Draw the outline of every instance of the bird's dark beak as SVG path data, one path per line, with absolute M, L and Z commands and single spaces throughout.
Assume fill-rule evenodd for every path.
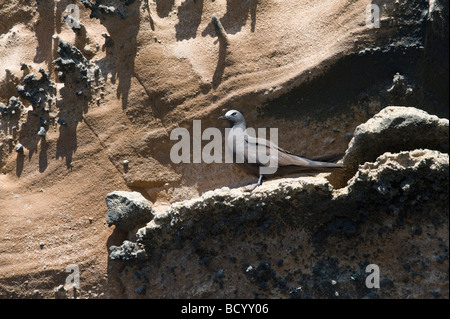
M 226 116 L 221 116 L 217 119 L 226 120 L 229 118 Z

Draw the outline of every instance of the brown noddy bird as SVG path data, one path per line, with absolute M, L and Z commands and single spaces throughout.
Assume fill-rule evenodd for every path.
M 244 117 L 240 111 L 234 110 L 230 110 L 224 116 L 220 116 L 219 119 L 227 120 L 230 124 L 230 130 L 227 137 L 226 145 L 232 151 L 238 165 L 249 174 L 259 177 L 258 182 L 247 187 L 245 191 L 251 191 L 262 184 L 263 177 L 267 178 L 291 174 L 306 173 L 316 173 L 329 172 L 343 167 L 343 165 L 330 162 L 308 159 L 292 153 L 281 148 L 265 139 L 251 136 L 247 133 L 246 125 Z M 276 163 L 276 169 L 271 171 L 265 171 L 260 168 L 267 168 L 274 164 L 272 163 Z M 270 160 L 276 158 L 276 161 L 270 162 Z M 242 158 L 238 161 L 237 158 Z

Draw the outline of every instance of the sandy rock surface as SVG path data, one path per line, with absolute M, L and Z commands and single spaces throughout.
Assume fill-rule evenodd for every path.
M 135 232 L 123 231 L 107 226 L 105 196 L 114 191 L 136 191 L 146 198 L 156 213 L 166 212 L 173 204 L 198 198 L 213 190 L 227 187 L 231 190 L 256 182 L 231 164 L 173 163 L 169 154 L 173 143 L 169 136 L 174 128 L 183 127 L 192 132 L 194 120 L 201 120 L 202 127 L 226 128 L 217 118 L 232 107 L 244 111 L 248 126 L 279 128 L 279 146 L 304 156 L 345 154 L 356 128 L 389 105 L 416 107 L 442 119 L 448 118 L 448 1 L 375 1 L 380 9 L 380 28 L 372 28 L 366 22 L 368 0 L 281 1 L 273 0 L 158 1 L 146 0 L 66 0 L 32 1 L 0 1 L 0 297 L 47 298 L 74 296 L 71 290 L 64 291 L 68 265 L 77 265 L 82 273 L 76 298 L 101 298 L 134 296 L 132 283 L 126 284 L 116 275 L 124 269 L 122 262 L 109 260 L 110 246 L 120 247 L 124 241 L 136 242 Z M 249 278 L 256 283 L 261 279 L 285 277 L 273 271 L 277 261 L 249 260 Z M 355 161 L 345 177 L 330 176 L 321 182 L 328 191 L 319 188 L 317 196 L 329 196 L 357 173 Z M 407 149 L 389 149 L 365 159 L 359 155 L 354 157 L 374 163 L 383 152 L 399 153 L 417 148 L 449 152 L 444 149 L 421 144 Z M 212 269 L 214 281 L 206 280 L 205 285 L 220 285 L 230 273 Z M 226 43 L 218 38 L 211 18 L 214 13 L 226 32 Z M 129 255 L 140 255 L 137 247 L 129 244 Z M 200 255 L 206 262 L 211 254 L 208 246 Z M 361 145 L 355 142 L 352 153 L 364 152 Z M 448 235 L 437 236 L 448 247 Z M 236 264 L 236 273 L 242 274 L 241 264 Z M 150 293 L 141 287 L 139 297 Z M 205 286 L 206 296 L 213 292 Z M 202 296 L 199 290 L 191 295 Z

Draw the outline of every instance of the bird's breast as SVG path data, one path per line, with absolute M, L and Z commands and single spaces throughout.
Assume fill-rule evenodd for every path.
M 244 154 L 245 150 L 245 143 L 246 132 L 240 129 L 231 129 L 227 137 L 227 145 L 231 151 L 235 154 Z

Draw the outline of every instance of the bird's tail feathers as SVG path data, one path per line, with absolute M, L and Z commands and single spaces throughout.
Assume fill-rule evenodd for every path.
M 331 170 L 344 167 L 344 165 L 335 163 L 328 162 L 314 161 L 311 160 L 310 162 L 310 166 L 309 166 L 311 169 L 324 170 L 330 169 Z
M 315 161 L 331 163 L 336 163 L 344 157 L 344 153 L 340 153 L 336 154 L 332 154 L 323 156 L 309 157 L 310 160 Z

